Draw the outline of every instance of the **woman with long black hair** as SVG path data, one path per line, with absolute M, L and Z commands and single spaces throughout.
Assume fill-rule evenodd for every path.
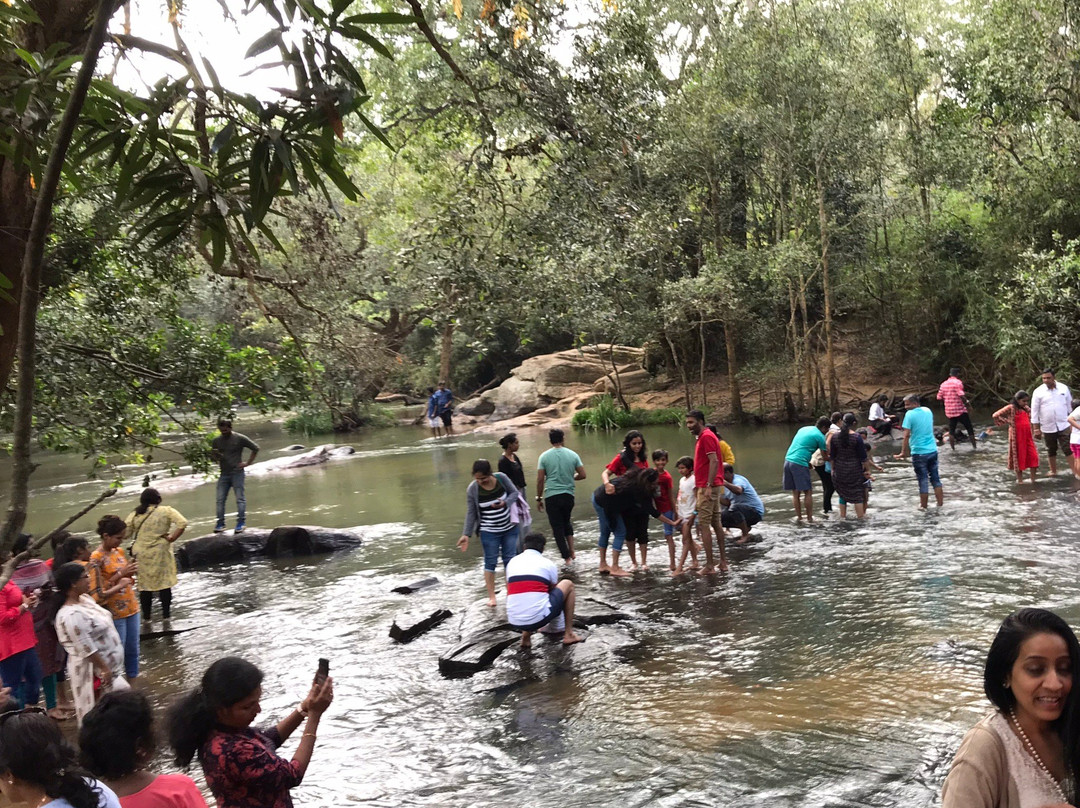
M 173 705 L 167 719 L 169 744 L 174 749 L 176 765 L 187 767 L 196 755 L 219 808 L 292 808 L 290 790 L 301 783 L 311 759 L 321 718 L 333 699 L 332 678 L 314 682 L 306 699 L 279 724 L 258 730 L 251 726 L 260 711 L 263 674 L 254 664 L 237 657 L 227 657 L 214 662 L 204 673 L 200 685 Z M 279 757 L 275 750 L 303 723 L 304 727 L 299 745 L 291 760 Z
M 160 493 L 155 488 L 145 488 L 140 495 L 140 503 L 125 520 L 128 538 L 132 539 L 131 552 L 139 567 L 137 580 L 142 620 L 149 622 L 152 617 L 153 600 L 156 593 L 161 604 L 162 618 L 166 620 L 171 618 L 172 588 L 177 584 L 177 572 L 173 545 L 186 529 L 188 522 L 177 510 L 167 505 L 163 505 Z
M 646 442 L 642 433 L 637 430 L 629 430 L 624 437 L 621 451 L 609 462 L 601 474 L 604 491 L 609 495 L 615 494 L 615 488 L 611 481 L 615 478 L 625 476 L 632 468 L 648 469 L 649 465 Z M 642 514 L 635 512 L 627 512 L 622 515 L 623 525 L 625 529 L 627 545 L 631 560 L 631 569 L 635 571 L 638 567 L 637 545 L 647 541 L 648 513 Z M 617 560 L 614 568 L 619 569 Z
M 649 516 L 661 517 L 655 506 L 656 487 L 659 474 L 656 469 L 633 466 L 622 476 L 612 478 L 593 492 L 592 503 L 598 518 L 599 528 L 598 546 L 600 550 L 599 573 L 623 578 L 631 573 L 620 565 L 620 555 L 625 541 L 638 542 L 638 534 L 630 534 L 629 524 L 637 525 L 643 516 L 647 526 Z M 607 561 L 608 542 L 613 535 L 611 566 Z

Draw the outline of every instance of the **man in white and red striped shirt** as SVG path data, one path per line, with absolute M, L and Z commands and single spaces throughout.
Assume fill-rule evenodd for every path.
M 961 369 L 957 367 L 952 367 L 949 378 L 942 382 L 937 393 L 937 400 L 944 400 L 945 408 L 945 414 L 949 421 L 948 437 L 951 446 L 955 451 L 955 433 L 959 425 L 963 425 L 967 431 L 967 436 L 973 446 L 973 450 L 977 448 L 976 436 L 971 420 L 963 383 L 960 378 Z
M 524 550 L 509 561 L 506 567 L 507 589 L 506 609 L 508 622 L 522 632 L 521 647 L 530 648 L 532 633 L 550 624 L 554 631 L 563 630 L 563 645 L 573 644 L 584 640 L 573 631 L 575 599 L 574 583 L 568 580 L 559 581 L 556 565 L 542 555 L 546 541 L 543 533 L 529 532 L 523 540 Z

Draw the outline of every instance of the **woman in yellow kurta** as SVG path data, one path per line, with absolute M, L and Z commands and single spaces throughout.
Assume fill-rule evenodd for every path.
M 139 505 L 126 519 L 129 538 L 133 539 L 132 554 L 139 564 L 138 584 L 141 609 L 145 620 L 150 621 L 154 594 L 158 594 L 164 619 L 169 619 L 171 614 L 172 587 L 177 583 L 177 571 L 172 545 L 183 534 L 188 522 L 178 511 L 171 507 L 161 505 L 162 497 L 155 488 L 147 488 L 142 491 Z

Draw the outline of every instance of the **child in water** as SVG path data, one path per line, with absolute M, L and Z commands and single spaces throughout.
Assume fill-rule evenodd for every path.
M 672 476 L 665 470 L 670 456 L 665 450 L 659 449 L 652 452 L 653 465 L 659 474 L 657 482 L 659 494 L 655 499 L 655 508 L 660 512 L 663 523 L 664 535 L 668 545 L 670 570 L 674 571 L 676 567 L 674 533 L 677 522 L 674 510 L 674 499 L 673 495 L 674 483 Z
M 698 569 L 698 548 L 693 538 L 693 528 L 696 517 L 696 502 L 695 483 L 693 475 L 693 461 L 691 457 L 685 455 L 677 461 L 676 466 L 681 475 L 676 510 L 682 534 L 682 551 L 680 559 L 674 571 L 676 575 L 682 573 L 688 555 L 692 556 L 692 563 L 689 569 Z

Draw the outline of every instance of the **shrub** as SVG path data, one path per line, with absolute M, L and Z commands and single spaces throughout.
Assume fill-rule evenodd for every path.
M 593 399 L 591 407 L 579 411 L 572 416 L 571 425 L 579 429 L 609 431 L 626 429 L 638 426 L 661 425 L 680 425 L 684 422 L 685 410 L 678 408 L 668 408 L 653 410 L 634 408 L 628 411 L 619 407 L 610 394 L 606 394 Z

